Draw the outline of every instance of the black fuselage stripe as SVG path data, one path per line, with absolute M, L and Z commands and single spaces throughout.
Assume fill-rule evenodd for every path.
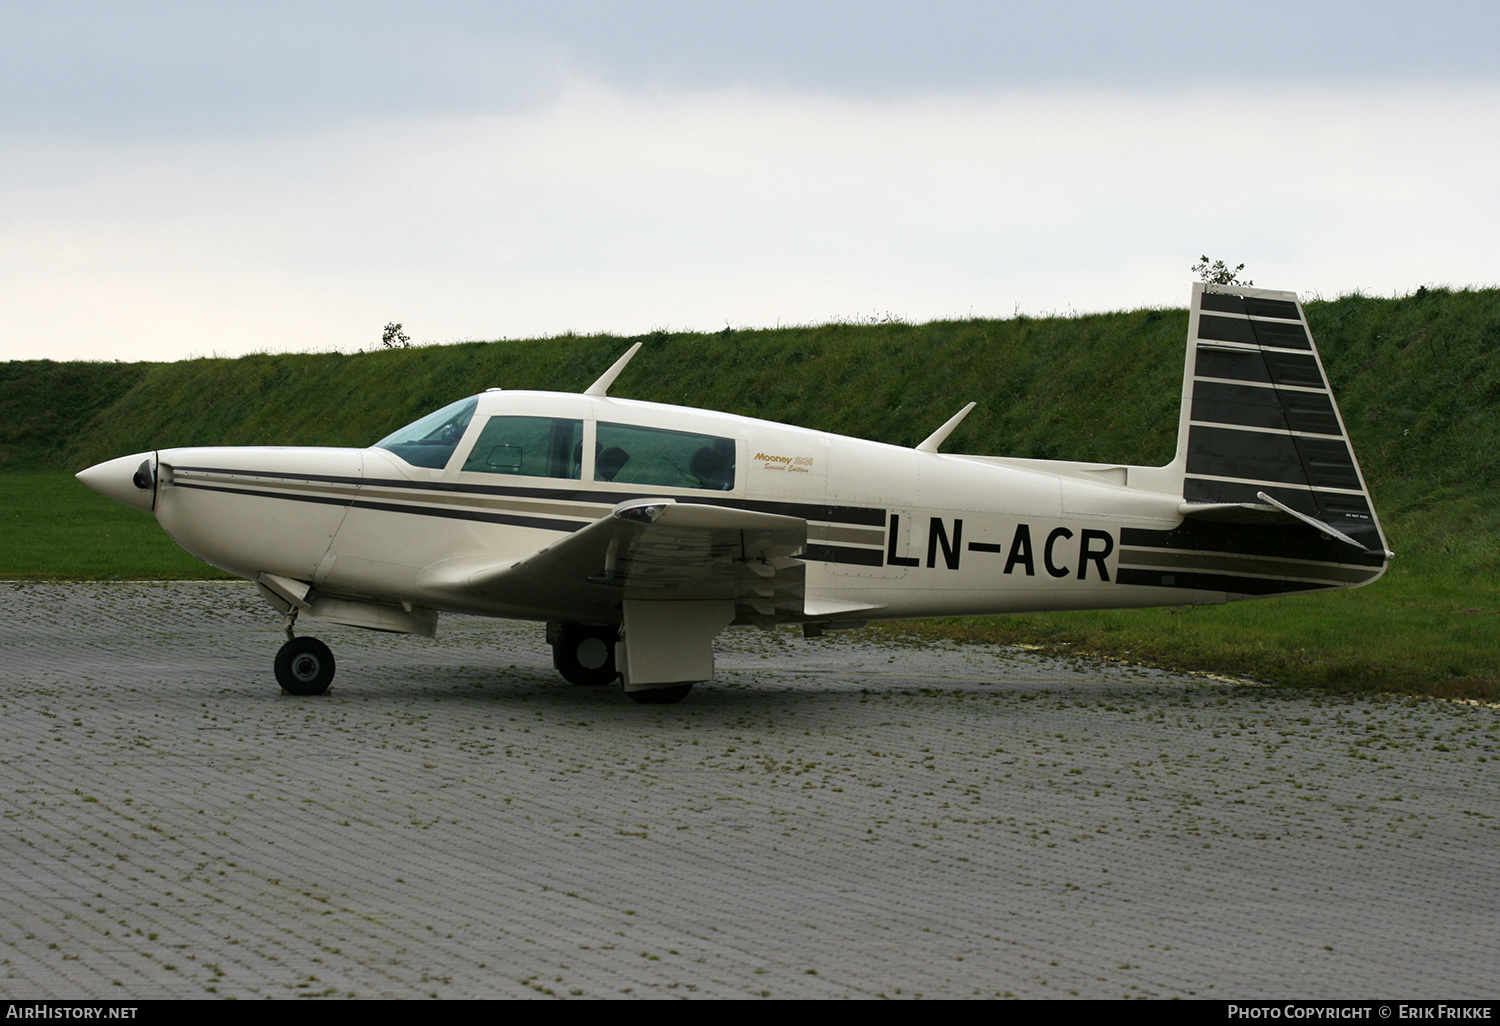
M 362 477 L 354 476 L 311 474 L 311 473 L 270 472 L 222 467 L 173 466 L 174 471 L 181 472 L 210 474 L 278 480 L 288 480 L 358 485 L 366 483 Z
M 1169 550 L 1123 549 L 1119 556 L 1119 564 L 1123 567 L 1167 572 L 1196 572 L 1290 579 L 1312 579 L 1333 583 L 1358 583 L 1369 579 L 1372 571 L 1366 567 L 1352 567 L 1339 564 L 1310 564 L 1304 561 L 1285 560 L 1272 557 L 1251 557 Z
M 886 509 L 882 507 L 841 506 L 764 500 L 742 500 L 717 498 L 711 495 L 673 496 L 679 502 L 720 506 L 748 511 L 773 513 L 816 522 L 837 523 L 884 528 L 886 524 Z M 637 498 L 651 497 L 653 493 L 640 493 L 615 498 L 616 502 Z
M 350 506 L 359 509 L 367 509 L 398 513 L 502 524 L 554 531 L 575 532 L 588 526 L 588 522 L 524 516 L 448 507 L 425 507 L 361 500 L 355 500 Z
M 298 502 L 316 503 L 407 514 L 503 524 L 572 533 L 586 526 L 588 522 L 524 516 L 475 510 L 418 506 L 353 499 L 346 497 L 321 496 L 186 482 L 174 482 L 177 487 Z
M 803 558 L 811 561 L 828 562 L 875 567 L 884 567 L 884 555 L 881 549 L 865 549 L 843 546 L 816 544 L 811 543 L 806 546 Z
M 172 482 L 171 487 L 284 500 L 342 506 L 346 507 L 350 505 L 351 496 L 321 496 L 300 493 L 296 494 L 243 487 L 233 487 L 176 480 Z
M 1269 578 L 1257 578 L 1173 570 L 1144 570 L 1132 568 L 1119 568 L 1116 581 L 1120 584 L 1188 590 L 1209 591 L 1258 596 L 1294 592 L 1335 589 L 1342 586 L 1323 582 Z
M 588 522 L 534 517 L 473 510 L 419 506 L 327 496 L 278 492 L 260 489 L 214 485 L 177 481 L 174 487 L 266 498 L 286 501 L 333 505 L 406 514 L 493 523 L 570 533 L 588 526 Z M 834 545 L 808 544 L 803 558 L 815 561 L 878 567 L 884 565 L 883 550 Z
M 695 495 L 664 496 L 660 490 L 606 491 L 516 486 L 497 486 L 444 482 L 426 482 L 286 472 L 262 472 L 228 468 L 180 467 L 180 471 L 262 479 L 360 485 L 368 487 L 509 497 L 552 499 L 613 505 L 638 499 L 671 497 L 677 502 L 711 505 L 750 511 L 774 513 L 811 521 L 866 526 L 884 526 L 886 522 L 885 508 L 782 501 L 737 499 L 706 491 Z
M 1292 559 L 1348 565 L 1377 567 L 1384 564 L 1384 554 L 1363 552 L 1336 540 L 1321 537 L 1315 529 L 1299 525 L 1252 525 L 1203 522 L 1190 519 L 1171 531 L 1122 527 L 1119 540 L 1122 547 L 1171 550 L 1188 550 L 1220 554 Z

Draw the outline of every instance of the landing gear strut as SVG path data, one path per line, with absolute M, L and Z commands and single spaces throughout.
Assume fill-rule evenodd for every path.
M 575 685 L 600 686 L 612 683 L 620 676 L 615 664 L 615 645 L 619 639 L 619 629 L 612 625 L 589 625 L 577 623 L 548 624 L 548 641 L 552 645 L 554 666 L 564 679 Z
M 328 646 L 316 638 L 302 637 L 289 639 L 276 654 L 274 665 L 277 681 L 286 692 L 295 695 L 321 695 L 327 691 L 335 672 L 335 660 Z

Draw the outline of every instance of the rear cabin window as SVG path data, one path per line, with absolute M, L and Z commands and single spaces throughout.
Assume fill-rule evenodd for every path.
M 729 491 L 734 486 L 735 452 L 733 439 L 655 428 L 601 422 L 598 426 L 595 474 L 596 480 L 620 483 Z
M 477 407 L 477 399 L 472 397 L 451 404 L 399 430 L 375 443 L 375 447 L 385 448 L 411 465 L 433 469 L 443 469 L 452 455 L 463 435 Z
M 557 418 L 517 416 L 492 416 L 485 424 L 476 443 L 462 467 L 465 472 L 575 479 L 581 476 L 582 421 Z

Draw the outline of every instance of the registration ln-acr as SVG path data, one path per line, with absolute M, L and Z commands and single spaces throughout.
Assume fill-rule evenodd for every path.
M 1176 456 L 1163 468 L 941 453 L 939 448 L 973 403 L 911 449 L 711 411 L 633 401 L 607 394 L 637 345 L 581 394 L 499 390 L 461 399 L 366 448 L 189 447 L 139 453 L 92 466 L 77 477 L 103 494 L 154 513 L 164 530 L 193 555 L 251 582 L 284 619 L 287 639 L 274 660 L 277 680 L 288 693 L 317 694 L 328 689 L 335 662 L 326 644 L 293 631 L 308 620 L 431 636 L 443 611 L 543 621 L 558 672 L 577 685 L 614 683 L 639 702 L 675 702 L 714 673 L 713 639 L 728 626 L 799 624 L 807 635 L 876 619 L 1090 608 L 1200 604 L 1364 585 L 1381 576 L 1390 554 L 1295 293 L 1196 285 L 1193 291 Z

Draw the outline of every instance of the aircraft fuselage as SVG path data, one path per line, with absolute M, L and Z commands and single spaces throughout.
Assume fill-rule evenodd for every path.
M 1100 468 L 1123 480 L 1117 485 L 899 447 L 723 414 L 616 399 L 536 392 L 488 392 L 445 468 L 415 467 L 383 449 L 221 447 L 160 450 L 155 514 L 165 530 L 194 556 L 248 580 L 266 573 L 309 583 L 325 594 L 497 616 L 549 620 L 580 618 L 580 610 L 551 607 L 539 596 L 461 597 L 424 588 L 424 571 L 445 561 L 468 558 L 505 562 L 524 558 L 628 502 L 662 498 L 792 516 L 807 520 L 805 589 L 812 606 L 865 605 L 856 619 L 919 617 L 1034 610 L 1225 601 L 1224 590 L 1120 585 L 1122 557 L 1131 565 L 1123 531 L 1167 532 L 1180 525 L 1179 497 L 1122 487 L 1130 468 Z M 727 490 L 599 480 L 586 459 L 578 481 L 463 470 L 463 458 L 491 416 L 540 416 L 581 420 L 584 453 L 594 452 L 599 423 L 662 428 L 733 440 L 735 474 Z M 581 618 L 619 617 L 602 607 Z

